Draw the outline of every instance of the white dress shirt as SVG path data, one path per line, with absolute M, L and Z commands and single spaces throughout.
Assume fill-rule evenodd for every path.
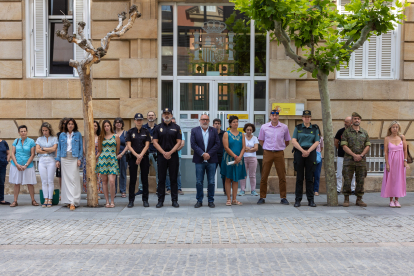
M 72 141 L 74 133 L 73 131 L 70 135 L 69 132 L 65 133 L 67 134 L 67 152 L 72 152 Z

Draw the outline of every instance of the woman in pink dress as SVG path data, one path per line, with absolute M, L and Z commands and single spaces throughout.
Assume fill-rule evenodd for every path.
M 401 127 L 398 121 L 393 121 L 388 128 L 387 135 L 384 140 L 384 148 L 386 168 L 383 179 L 381 193 L 381 197 L 390 198 L 390 202 L 389 206 L 392 208 L 400 208 L 401 206 L 397 199 L 406 195 L 406 168 L 410 168 L 407 162 L 407 144 L 405 138 L 401 133 Z M 394 197 L 396 201 L 392 201 Z

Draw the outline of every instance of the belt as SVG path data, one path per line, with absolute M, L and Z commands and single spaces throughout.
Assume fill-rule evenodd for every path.
M 284 150 L 266 150 L 264 151 L 275 152 L 280 152 Z

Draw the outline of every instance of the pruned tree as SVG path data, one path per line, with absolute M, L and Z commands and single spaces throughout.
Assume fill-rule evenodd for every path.
M 61 21 L 64 23 L 63 29 L 56 31 L 56 35 L 62 39 L 66 40 L 70 43 L 75 43 L 86 52 L 85 57 L 82 61 L 70 60 L 68 64 L 77 70 L 81 84 L 83 111 L 85 129 L 86 157 L 87 203 L 88 207 L 98 207 L 98 200 L 97 181 L 95 171 L 96 164 L 94 139 L 94 124 L 92 100 L 92 84 L 91 69 L 92 65 L 100 62 L 102 58 L 106 55 L 112 38 L 121 37 L 133 26 L 135 19 L 142 16 L 138 11 L 136 5 L 131 5 L 129 12 L 129 19 L 127 24 L 123 26 L 123 22 L 126 18 L 126 12 L 118 13 L 118 18 L 119 22 L 116 28 L 108 33 L 105 37 L 101 39 L 101 47 L 95 49 L 90 39 L 86 39 L 84 32 L 85 22 L 78 22 L 77 34 L 69 34 L 68 31 L 72 23 L 65 19 Z
M 322 110 L 323 125 L 325 140 L 324 154 L 325 160 L 324 164 L 329 206 L 336 206 L 338 202 L 334 162 L 334 139 L 328 82 L 329 73 L 340 69 L 340 65 L 348 65 L 352 53 L 359 48 L 373 35 L 380 35 L 394 29 L 397 24 L 401 24 L 405 18 L 403 11 L 410 4 L 403 4 L 397 0 L 393 5 L 393 0 L 352 0 L 344 7 L 348 14 L 340 14 L 334 0 L 230 0 L 235 3 L 236 8 L 254 20 L 258 27 L 270 32 L 271 38 L 276 40 L 284 46 L 285 52 L 299 67 L 298 71 L 302 70 L 312 73 L 312 77 L 318 80 L 318 84 Z M 302 57 L 297 53 L 297 49 L 302 49 L 305 53 Z

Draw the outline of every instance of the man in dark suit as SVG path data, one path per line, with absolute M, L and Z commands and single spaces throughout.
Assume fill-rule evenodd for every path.
M 193 161 L 196 167 L 196 177 L 197 181 L 196 186 L 197 192 L 196 199 L 197 197 L 197 202 L 194 207 L 198 208 L 202 206 L 202 201 L 204 196 L 203 189 L 203 185 L 204 175 L 207 174 L 208 186 L 208 205 L 210 208 L 214 208 L 215 175 L 216 167 L 218 160 L 217 152 L 220 147 L 220 142 L 217 130 L 209 125 L 210 120 L 208 115 L 202 115 L 200 119 L 200 127 L 196 127 L 191 130 L 191 148 L 194 150 Z

